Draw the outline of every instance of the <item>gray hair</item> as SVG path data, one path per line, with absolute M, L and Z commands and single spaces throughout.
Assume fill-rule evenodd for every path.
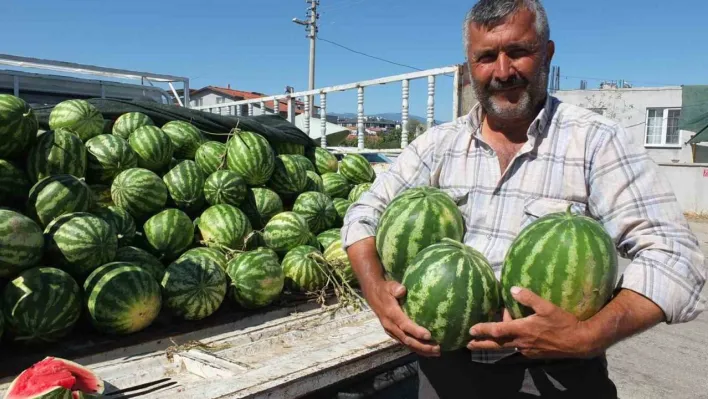
M 527 9 L 534 14 L 537 33 L 541 39 L 542 46 L 545 46 L 550 38 L 550 29 L 546 12 L 540 1 L 541 0 L 481 0 L 471 8 L 466 15 L 463 28 L 463 39 L 465 58 L 467 57 L 467 49 L 469 45 L 469 27 L 472 22 L 486 27 L 495 25 L 503 20 L 507 17 L 523 9 Z

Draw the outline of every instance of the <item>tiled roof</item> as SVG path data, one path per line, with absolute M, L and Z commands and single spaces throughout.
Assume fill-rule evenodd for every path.
M 250 92 L 215 86 L 207 86 L 197 91 L 198 92 L 209 90 L 219 93 L 225 96 L 230 97 L 235 100 L 239 100 L 254 99 L 268 96 L 267 94 L 255 92 Z M 278 100 L 279 112 L 287 112 L 287 100 Z M 273 109 L 273 101 L 266 101 L 266 108 Z M 296 104 L 300 105 L 304 110 L 304 102 L 296 99 Z M 301 113 L 303 112 L 296 109 L 296 113 Z M 315 106 L 315 110 L 320 107 Z

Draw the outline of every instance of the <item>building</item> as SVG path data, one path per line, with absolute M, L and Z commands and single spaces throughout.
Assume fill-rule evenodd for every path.
M 212 105 L 216 106 L 226 102 L 246 100 L 270 96 L 268 94 L 231 89 L 230 83 L 227 87 L 207 86 L 197 90 L 190 91 L 190 106 L 194 107 L 199 106 L 208 106 Z M 248 105 L 243 103 L 238 111 L 235 106 L 224 108 L 214 108 L 211 112 L 227 115 L 248 115 Z M 278 106 L 279 114 L 284 117 L 287 117 L 287 100 L 278 100 Z M 300 100 L 295 100 L 295 110 L 296 114 L 300 114 L 304 112 L 305 104 Z M 273 113 L 273 101 L 266 101 L 266 113 Z M 253 103 L 255 116 L 261 114 L 260 103 Z M 315 106 L 313 110 L 314 116 L 319 115 L 320 106 Z
M 383 131 L 391 129 L 400 128 L 400 122 L 395 121 L 387 119 L 381 117 L 371 116 L 364 116 L 364 130 L 375 132 L 376 131 Z M 341 126 L 348 127 L 352 127 L 356 128 L 358 125 L 358 118 L 353 118 L 339 117 L 336 123 Z

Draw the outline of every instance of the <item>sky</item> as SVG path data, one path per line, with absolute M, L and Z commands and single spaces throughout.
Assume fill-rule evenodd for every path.
M 285 86 L 292 86 L 297 90 L 307 90 L 309 46 L 304 27 L 291 22 L 293 18 L 305 18 L 306 0 L 132 0 L 110 1 L 86 0 L 1 0 L 0 25 L 5 33 L 0 44 L 0 53 L 189 77 L 192 89 L 212 85 L 273 94 L 283 93 Z M 588 81 L 588 88 L 596 88 L 602 80 L 625 80 L 637 86 L 652 86 L 708 83 L 708 27 L 703 16 L 708 15 L 708 2 L 697 0 L 660 1 L 656 0 L 596 0 L 592 1 L 544 0 L 556 49 L 553 65 L 561 67 L 561 89 L 578 89 L 581 77 Z M 449 0 L 320 0 L 319 37 L 370 55 L 421 69 L 427 69 L 464 63 L 460 28 L 465 14 L 475 1 Z M 415 70 L 357 54 L 319 39 L 316 44 L 315 87 L 322 87 L 405 73 Z M 365 114 L 401 111 L 401 84 L 389 84 L 365 89 Z M 436 79 L 435 119 L 451 120 L 453 78 L 442 76 Z M 328 95 L 328 112 L 357 112 L 356 90 Z M 415 115 L 426 116 L 427 80 L 411 82 L 410 112 Z

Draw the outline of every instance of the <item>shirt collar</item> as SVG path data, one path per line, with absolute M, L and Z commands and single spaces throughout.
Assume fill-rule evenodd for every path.
M 527 133 L 529 137 L 529 141 L 534 141 L 539 135 L 543 135 L 552 120 L 558 101 L 555 97 L 547 94 L 543 107 L 534 119 L 529 128 Z M 472 136 L 481 140 L 481 131 L 483 112 L 481 105 L 481 103 L 477 102 L 466 116 L 466 120 L 470 128 Z

